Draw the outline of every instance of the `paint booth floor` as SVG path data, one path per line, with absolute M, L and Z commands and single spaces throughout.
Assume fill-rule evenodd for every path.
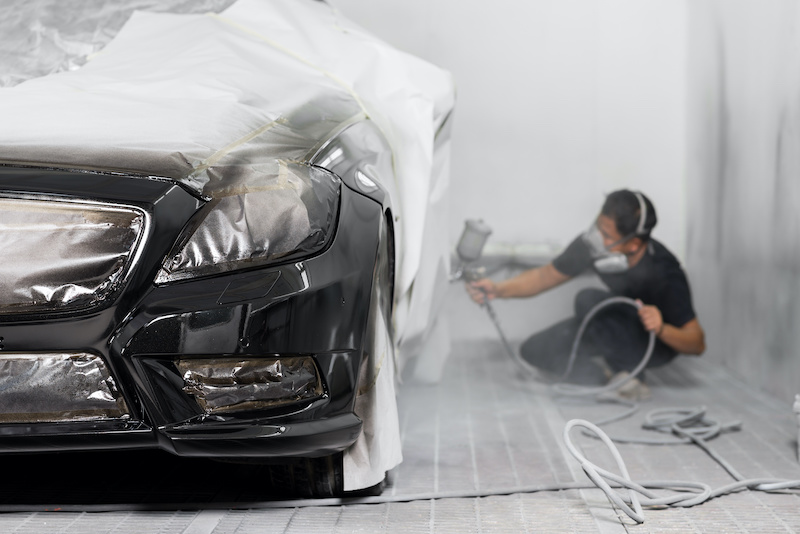
M 29 491 L 36 503 L 86 503 L 86 510 L 116 491 L 119 511 L 85 512 L 79 505 L 60 512 L 48 512 L 34 506 L 25 511 L 0 513 L 0 532 L 126 533 L 143 532 L 202 534 L 377 532 L 427 533 L 516 532 L 708 532 L 800 532 L 800 495 L 740 491 L 691 508 L 645 509 L 645 523 L 639 526 L 613 509 L 600 490 L 539 491 L 498 496 L 323 507 L 265 509 L 253 505 L 253 493 L 227 478 L 175 463 L 174 457 L 133 456 L 122 474 L 112 458 L 99 454 L 65 456 L 82 474 L 65 483 L 63 473 L 37 465 L 0 464 L 6 476 L 0 490 L 1 502 L 25 502 L 19 491 Z M 598 420 L 621 407 L 555 398 L 546 387 L 519 378 L 517 369 L 493 339 L 477 343 L 456 343 L 440 385 L 403 384 L 400 394 L 404 463 L 393 472 L 386 496 L 399 496 L 423 493 L 472 492 L 589 481 L 566 450 L 561 436 L 565 421 L 574 418 Z M 653 434 L 640 428 L 645 413 L 656 408 L 706 406 L 709 417 L 725 422 L 741 420 L 742 430 L 717 436 L 710 444 L 746 477 L 800 479 L 800 468 L 796 456 L 797 423 L 791 409 L 768 396 L 749 390 L 731 376 L 701 360 L 683 357 L 665 369 L 648 372 L 653 397 L 630 419 L 607 426 L 608 433 L 627 436 Z M 619 445 L 633 480 L 641 481 L 662 479 L 700 481 L 717 488 L 733 481 L 706 453 L 691 445 L 666 446 Z M 578 441 L 589 457 L 606 466 L 608 455 L 596 440 L 579 437 Z M 136 511 L 144 494 L 179 504 L 160 511 Z M 138 475 L 139 482 L 123 485 L 118 475 Z M 215 503 L 241 503 L 229 509 Z

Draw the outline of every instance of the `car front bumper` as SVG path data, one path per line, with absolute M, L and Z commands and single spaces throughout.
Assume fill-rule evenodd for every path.
M 18 452 L 155 447 L 185 456 L 282 458 L 320 456 L 343 450 L 357 439 L 362 425 L 353 410 L 365 336 L 374 269 L 384 215 L 378 203 L 342 185 L 337 233 L 329 247 L 314 257 L 157 286 L 152 280 L 183 229 L 203 202 L 170 181 L 118 175 L 38 169 L 0 168 L 0 190 L 11 193 L 55 195 L 130 205 L 147 213 L 151 219 L 145 246 L 132 268 L 124 286 L 111 299 L 81 310 L 0 317 L 0 358 L 23 354 L 87 353 L 102 363 L 109 376 L 98 381 L 113 384 L 111 397 L 120 412 L 74 417 L 62 410 L 56 417 L 8 419 L 0 421 L 0 452 Z M 297 357 L 313 360 L 318 372 L 319 394 L 236 410 L 207 410 L 189 388 L 178 366 L 181 359 L 239 359 L 249 361 Z M 0 411 L 7 411 L 10 397 L 3 398 L 0 378 Z M 37 396 L 33 387 L 25 393 Z

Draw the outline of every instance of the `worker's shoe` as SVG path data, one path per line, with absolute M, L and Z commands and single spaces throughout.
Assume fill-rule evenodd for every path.
M 603 375 L 605 379 L 604 383 L 608 383 L 613 377 L 615 373 L 611 367 L 602 356 L 597 356 L 590 359 L 596 366 L 600 368 Z
M 598 359 L 593 358 L 588 360 L 577 362 L 569 376 L 563 379 L 564 382 L 577 385 L 590 386 L 600 386 L 606 383 L 608 378 L 604 369 L 599 363 Z
M 626 400 L 639 401 L 650 399 L 652 395 L 650 388 L 642 381 L 635 377 L 633 377 L 614 391 L 616 395 Z M 622 371 L 615 374 L 608 383 L 612 384 L 620 382 L 631 375 L 626 371 Z

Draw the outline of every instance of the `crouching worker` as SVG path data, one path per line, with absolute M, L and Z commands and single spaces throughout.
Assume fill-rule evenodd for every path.
M 646 351 L 650 332 L 655 332 L 657 339 L 648 367 L 657 367 L 669 363 L 678 353 L 698 355 L 705 351 L 704 332 L 695 314 L 687 278 L 677 259 L 665 246 L 649 236 L 657 221 L 654 206 L 644 194 L 621 189 L 608 195 L 596 220 L 587 232 L 577 237 L 552 263 L 526 271 L 499 283 L 486 278 L 469 283 L 467 288 L 473 300 L 481 304 L 485 299 L 530 297 L 539 294 L 589 270 L 595 271 L 608 289 L 583 289 L 575 298 L 575 317 L 560 322 L 530 337 L 520 348 L 522 358 L 545 373 L 560 377 L 565 372 L 574 340 L 583 319 L 597 304 L 612 296 L 623 296 L 637 300 L 642 306 L 638 309 L 626 304 L 612 304 L 601 309 L 589 323 L 582 338 L 575 363 L 566 381 L 577 383 L 598 383 L 602 380 L 619 380 L 638 366 Z M 618 393 L 629 398 L 642 399 L 651 396 L 642 375 L 622 386 Z

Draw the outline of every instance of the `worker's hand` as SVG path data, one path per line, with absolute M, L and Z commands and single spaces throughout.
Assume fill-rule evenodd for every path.
M 637 300 L 637 302 L 640 306 L 638 312 L 641 322 L 646 330 L 660 334 L 664 324 L 662 315 L 659 309 L 655 306 L 643 304 L 641 300 Z
M 487 278 L 477 280 L 466 283 L 466 288 L 471 298 L 478 304 L 482 304 L 486 301 L 496 298 L 497 294 L 497 288 L 495 283 L 491 280 Z

